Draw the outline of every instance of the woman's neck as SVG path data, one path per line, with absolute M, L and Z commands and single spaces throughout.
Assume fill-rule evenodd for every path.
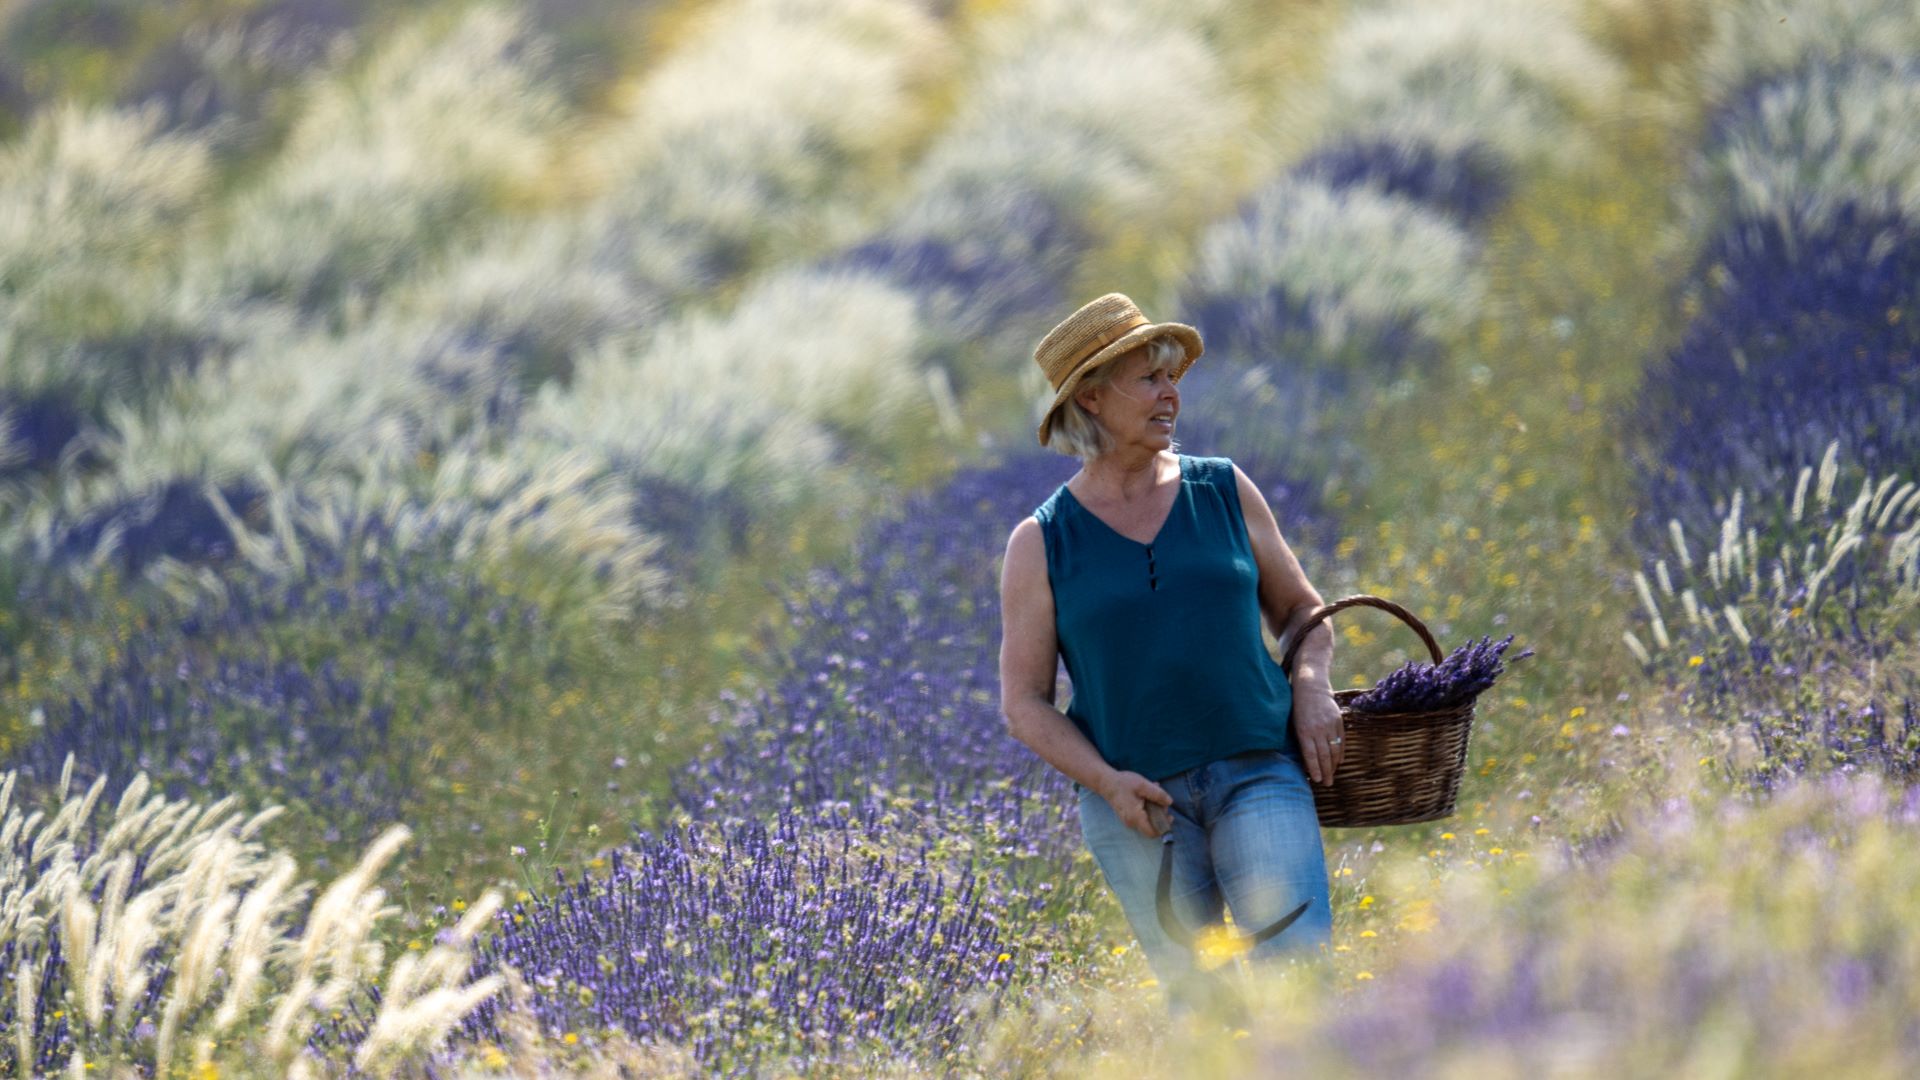
M 1160 483 L 1163 461 L 1171 457 L 1173 452 L 1122 448 L 1100 455 L 1082 463 L 1081 474 L 1084 488 L 1090 494 L 1105 501 L 1130 502 L 1149 496 Z

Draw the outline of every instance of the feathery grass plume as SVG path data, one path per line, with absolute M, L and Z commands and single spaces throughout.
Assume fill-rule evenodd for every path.
M 253 476 L 264 463 L 291 482 L 326 475 L 361 476 L 411 463 L 421 454 L 441 451 L 469 431 L 505 421 L 518 409 L 518 395 L 492 346 L 464 340 L 454 331 L 428 323 L 381 319 L 338 336 L 289 323 L 261 332 L 224 364 L 205 366 L 173 399 L 152 410 L 114 409 L 114 435 L 105 450 L 117 484 L 97 483 L 82 489 L 97 504 L 189 475 L 222 484 Z M 69 496 L 67 513 L 84 512 L 80 496 Z
M 112 301 L 116 279 L 138 269 L 166 249 L 170 235 L 203 200 L 210 177 L 207 146 L 195 137 L 161 133 L 159 111 L 91 109 L 65 102 L 42 110 L 21 137 L 0 147 L 0 311 L 9 323 L 60 316 L 48 330 L 75 329 L 91 303 Z
M 35 1075 L 36 1055 L 34 1051 L 34 1040 L 37 1020 L 36 1007 L 38 997 L 35 984 L 40 981 L 36 965 L 30 961 L 22 962 L 14 958 L 16 964 L 14 1010 L 9 1022 L 15 1037 L 15 1064 L 18 1075 L 24 1080 L 31 1080 Z
M 155 1061 L 156 1072 L 164 1075 L 170 1063 L 182 1021 L 208 991 L 214 968 L 221 957 L 223 942 L 231 932 L 226 920 L 236 904 L 234 895 L 223 891 L 216 901 L 202 906 L 198 916 L 185 935 L 177 963 L 172 991 L 162 1009 L 161 1020 L 156 1038 Z
M 1908 122 L 1920 105 L 1920 53 L 1895 62 L 1866 58 L 1804 68 L 1759 86 L 1721 114 L 1696 167 L 1697 179 L 1682 190 L 1682 213 L 1695 237 L 1707 236 L 1733 221 L 1777 221 L 1795 237 L 1831 230 L 1844 212 L 1873 217 L 1920 218 L 1920 140 L 1908 134 Z
M 1287 361 L 1351 366 L 1381 363 L 1369 346 L 1398 327 L 1431 341 L 1457 334 L 1482 312 L 1486 293 L 1484 274 L 1476 264 L 1474 239 L 1454 222 L 1415 203 L 1363 187 L 1336 189 L 1316 180 L 1286 178 L 1262 189 L 1236 219 L 1214 225 L 1203 237 L 1183 293 L 1183 306 L 1214 346 L 1244 364 L 1268 361 L 1282 348 Z
M 1722 0 L 1711 5 L 1711 31 L 1694 66 L 1709 105 L 1723 102 L 1806 67 L 1842 64 L 1871 57 L 1898 63 L 1920 56 L 1920 10 L 1904 0 Z
M 553 476 L 477 445 L 477 437 L 505 430 L 520 410 L 520 388 L 493 345 L 475 345 L 428 323 L 383 318 L 341 339 L 292 327 L 256 342 L 222 369 L 203 371 L 176 402 L 144 414 L 121 409 L 110 453 L 116 472 L 63 487 L 54 503 L 28 507 L 24 540 L 44 552 L 62 548 L 92 564 L 122 549 L 129 574 L 143 573 L 165 556 L 193 563 L 236 553 L 271 572 L 280 558 L 299 558 L 290 532 L 318 524 L 318 516 L 355 507 L 409 523 L 397 536 L 403 543 L 430 528 L 463 555 L 482 551 L 508 563 L 537 549 L 576 559 L 580 574 L 611 574 L 603 592 L 618 605 L 644 599 L 658 573 L 646 560 L 652 543 L 631 519 L 631 502 L 564 462 Z M 273 520 L 281 540 L 265 547 L 235 519 L 263 515 Z M 563 516 L 541 500 L 563 500 L 580 513 Z M 296 515 L 277 508 L 290 498 L 309 510 Z
M 778 254 L 820 249 L 851 236 L 876 192 L 900 168 L 900 153 L 923 111 L 922 93 L 941 76 L 947 61 L 943 31 L 920 4 L 900 0 L 729 0 L 702 13 L 697 30 L 629 89 L 620 122 L 595 133 L 583 164 L 607 189 L 598 211 L 601 226 L 634 233 L 630 257 L 645 260 L 659 243 L 691 248 L 702 273 L 683 282 L 688 289 L 737 274 Z
M 845 446 L 870 446 L 907 422 L 924 418 L 928 404 L 926 384 L 916 368 L 921 328 L 912 296 L 868 277 L 795 270 L 757 282 L 728 314 L 697 313 L 679 318 L 643 340 L 613 341 L 581 360 L 571 388 L 542 392 L 526 424 L 554 445 L 589 447 L 616 470 L 666 476 L 705 490 L 751 490 L 759 497 L 785 503 L 833 482 L 827 467 Z
M 1745 492 L 1736 492 L 1714 545 L 1703 544 L 1705 563 L 1681 569 L 1675 581 L 1688 600 L 1690 634 L 1681 636 L 1679 651 L 1690 654 L 1726 644 L 1725 635 L 1765 643 L 1791 628 L 1827 627 L 1824 632 L 1839 636 L 1896 632 L 1920 604 L 1920 501 L 1913 486 L 1897 477 L 1865 478 L 1852 501 L 1821 504 L 1818 508 L 1786 507 L 1784 491 L 1748 503 Z M 1663 610 L 1637 570 L 1635 586 L 1651 621 L 1658 627 Z M 1699 609 L 1722 611 L 1729 621 L 1723 627 Z M 1683 525 L 1669 522 L 1677 541 L 1687 534 Z M 1801 485 L 1814 471 L 1810 465 L 1802 470 Z
M 1619 64 L 1582 33 L 1576 8 L 1566 3 L 1529 0 L 1410 0 L 1363 10 L 1335 35 L 1328 47 L 1325 124 L 1347 131 L 1395 130 L 1420 133 L 1423 140 L 1450 152 L 1477 143 L 1488 143 L 1513 164 L 1544 162 L 1576 167 L 1593 150 L 1579 122 L 1612 108 L 1626 88 Z
M 905 196 L 880 232 L 824 260 L 822 269 L 872 275 L 912 294 L 920 305 L 926 354 L 959 362 L 930 370 L 936 398 L 965 396 L 975 380 L 973 360 L 990 357 L 993 367 L 976 374 L 990 380 L 1004 359 L 1025 355 L 1051 315 L 1067 302 L 1070 280 L 1091 247 L 1123 220 L 1123 229 L 1151 231 L 1186 192 L 1205 192 L 1218 185 L 1218 173 L 1249 142 L 1241 137 L 1247 106 L 1233 91 L 1208 40 L 1217 7 L 1106 5 L 1077 0 L 1049 0 L 986 16 L 978 24 L 978 52 L 953 117 L 931 142 L 905 186 Z M 1138 60 L 1118 67 L 1108 60 L 1121 52 Z
M 468 952 L 480 930 L 492 922 L 504 902 L 498 893 L 489 893 L 471 907 L 455 926 L 435 937 L 442 947 L 422 956 L 402 955 L 383 987 L 378 1012 L 353 1056 L 357 1068 L 380 1074 L 412 1056 L 435 1053 L 462 1020 L 505 987 L 505 976 L 495 973 L 467 981 L 471 958 Z
M 160 133 L 158 111 L 89 109 L 65 103 L 43 109 L 19 138 L 0 146 L 0 475 L 49 468 L 87 445 L 80 437 L 97 420 L 104 403 L 165 378 L 185 340 L 152 323 L 148 313 L 165 304 L 162 258 L 206 197 L 211 175 L 206 144 L 194 136 Z M 130 338 L 130 328 L 144 327 L 151 333 Z
M 492 582 L 507 596 L 525 596 L 549 611 L 578 610 L 577 599 L 603 614 L 633 610 L 662 598 L 663 572 L 653 557 L 661 543 L 648 529 L 633 492 L 592 455 L 563 446 L 539 453 L 517 442 L 491 448 L 476 438 L 463 437 L 436 456 L 386 467 L 370 459 L 367 474 L 283 479 L 264 461 L 246 468 L 246 480 L 223 486 L 174 479 L 157 492 L 108 501 L 119 481 L 74 485 L 56 506 L 31 506 L 12 542 L 46 566 L 94 566 L 116 555 L 129 577 L 146 577 L 186 604 L 241 588 L 250 604 L 300 608 L 289 618 L 321 617 L 307 602 L 312 591 L 327 589 L 367 560 L 406 559 L 415 563 L 390 590 L 359 586 L 353 596 L 373 608 L 358 615 L 337 611 L 355 637 L 380 632 L 381 618 L 394 607 L 447 604 L 435 619 L 459 619 L 462 599 L 445 595 L 448 585 Z M 439 573 L 448 561 L 472 562 L 473 575 Z M 239 570 L 226 564 L 236 555 L 253 569 Z
M 256 838 L 269 813 L 246 815 L 228 798 L 208 806 L 168 799 L 137 777 L 104 820 L 95 820 L 106 778 L 101 777 L 83 794 L 62 797 L 55 813 L 26 812 L 11 800 L 18 774 L 9 772 L 0 791 L 0 959 L 13 976 L 13 992 L 0 1007 L 0 1021 L 13 1035 L 0 1050 L 0 1070 L 44 1076 L 72 1061 L 163 1072 L 191 1045 L 196 1062 L 208 1063 L 219 1035 L 250 1019 L 272 1017 L 283 1035 L 311 1028 L 350 992 L 376 993 L 382 981 L 398 981 L 394 1009 L 412 1008 L 402 1030 L 448 1029 L 496 988 L 463 985 L 471 962 L 471 942 L 484 914 L 382 979 L 375 923 L 393 912 L 372 880 L 407 837 L 400 827 L 381 837 L 356 866 L 308 906 L 309 884 L 294 884 L 294 861 Z M 224 1044 L 257 1067 L 287 1069 L 305 1041 L 263 1041 L 251 1035 Z M 392 1048 L 381 1060 L 394 1069 L 422 1050 L 419 1044 Z M 488 893 L 478 908 L 497 911 L 500 897 Z
M 307 925 L 293 949 L 295 979 L 312 979 L 318 987 L 312 995 L 313 1007 L 319 1012 L 337 1007 L 356 984 L 362 973 L 379 967 L 385 949 L 368 934 L 377 921 L 396 910 L 385 906 L 386 892 L 372 884 L 375 878 L 412 835 L 404 825 L 393 825 L 377 838 L 354 867 L 319 895 L 308 915 Z
M 590 448 L 519 439 L 498 450 L 460 446 L 440 458 L 423 494 L 414 496 L 401 481 L 362 485 L 351 495 L 361 509 L 390 521 L 399 549 L 446 550 L 456 562 L 472 561 L 485 568 L 486 580 L 531 603 L 550 620 L 564 624 L 573 613 L 595 620 L 621 620 L 665 598 L 667 582 L 657 557 L 662 541 L 647 528 L 632 487 Z
M 298 866 L 283 853 L 274 856 L 269 870 L 251 890 L 235 915 L 229 952 L 233 958 L 233 966 L 222 1002 L 212 1021 L 212 1030 L 217 1033 L 231 1028 L 252 1005 L 266 962 L 274 917 L 304 897 L 304 888 L 288 893 Z
M 492 206 L 537 184 L 547 169 L 562 108 L 540 76 L 544 53 L 517 15 L 497 6 L 477 6 L 447 26 L 445 17 L 425 16 L 387 38 L 361 68 L 323 79 L 306 94 L 305 108 L 278 155 L 255 184 L 241 193 L 219 240 L 197 253 L 184 271 L 183 290 L 213 307 L 266 299 L 289 306 L 306 316 L 337 315 L 348 300 L 378 294 L 474 225 Z
M 388 1075 L 414 1055 L 430 1052 L 451 1028 L 501 988 L 500 980 L 466 980 L 473 963 L 472 946 L 475 933 L 504 903 L 498 892 L 488 890 L 473 907 L 481 914 L 463 921 L 422 954 L 404 954 L 383 979 L 376 977 L 384 953 L 374 940 L 372 921 L 394 914 L 398 909 L 384 905 L 384 891 L 371 885 L 373 877 L 411 835 L 398 825 L 377 839 L 356 867 L 322 894 L 308 913 L 308 925 L 300 940 L 288 943 L 295 963 L 295 987 L 311 986 L 322 972 L 327 979 L 299 1000 L 314 1011 L 306 1022 L 317 1024 L 350 993 L 374 987 L 379 1003 L 371 1026 L 389 1036 L 358 1064 L 378 1075 Z
M 391 300 L 401 318 L 449 327 L 463 340 L 495 351 L 508 376 L 527 394 L 547 381 L 570 382 L 576 356 L 614 335 L 636 333 L 647 327 L 683 289 L 697 288 L 702 272 L 693 264 L 685 243 L 668 238 L 625 235 L 594 211 L 501 223 L 471 246 L 451 254 L 441 271 L 397 288 Z
M 1206 230 L 1179 293 L 1178 317 L 1202 331 L 1212 364 L 1197 368 L 1183 379 L 1183 394 L 1193 404 L 1192 444 L 1249 461 L 1273 461 L 1287 475 L 1321 475 L 1350 466 L 1355 454 L 1351 439 L 1315 436 L 1337 431 L 1351 401 L 1436 358 L 1439 347 L 1480 315 L 1487 288 L 1474 237 L 1454 217 L 1370 184 L 1337 184 L 1315 176 L 1286 176 L 1251 196 L 1239 214 Z
M 1248 124 L 1248 105 L 1229 85 L 1216 55 L 1200 36 L 1173 20 L 1140 15 L 1074 19 L 1044 34 L 1026 35 L 1021 11 L 981 30 L 991 53 L 951 123 L 917 170 L 907 214 L 939 222 L 951 218 L 950 205 L 976 198 L 975 192 L 1030 191 L 1093 222 L 1157 217 L 1166 203 L 1206 184 L 1219 168 L 1221 153 Z

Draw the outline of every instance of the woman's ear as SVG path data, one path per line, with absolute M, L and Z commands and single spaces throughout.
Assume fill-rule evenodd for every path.
M 1089 414 L 1098 415 L 1099 411 L 1098 403 L 1099 396 L 1097 387 L 1083 387 L 1076 390 L 1072 399 L 1079 403 Z

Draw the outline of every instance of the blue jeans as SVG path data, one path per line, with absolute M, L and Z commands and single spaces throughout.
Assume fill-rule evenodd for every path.
M 1244 954 L 1254 963 L 1283 956 L 1321 955 L 1331 939 L 1331 912 L 1325 858 L 1312 791 L 1302 761 L 1291 752 L 1272 750 L 1245 753 L 1201 765 L 1159 782 L 1170 797 L 1175 857 L 1171 894 L 1173 911 L 1191 932 L 1221 921 L 1223 907 L 1232 911 L 1236 932 L 1249 933 L 1268 926 L 1306 901 L 1307 910 L 1284 930 Z M 1166 936 L 1156 914 L 1156 888 L 1164 845 L 1127 827 L 1100 794 L 1076 784 L 1084 837 L 1175 1011 L 1192 1004 L 1210 980 L 1189 948 Z

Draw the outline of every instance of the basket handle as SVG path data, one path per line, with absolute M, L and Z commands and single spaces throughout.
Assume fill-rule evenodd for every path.
M 1371 594 L 1356 594 L 1322 605 L 1315 609 L 1291 641 L 1282 661 L 1282 668 L 1290 677 L 1295 654 L 1309 631 L 1334 614 L 1351 607 L 1366 606 L 1378 608 L 1396 616 L 1412 628 L 1429 649 L 1435 664 L 1443 662 L 1445 656 L 1428 628 L 1407 609 L 1393 602 Z

